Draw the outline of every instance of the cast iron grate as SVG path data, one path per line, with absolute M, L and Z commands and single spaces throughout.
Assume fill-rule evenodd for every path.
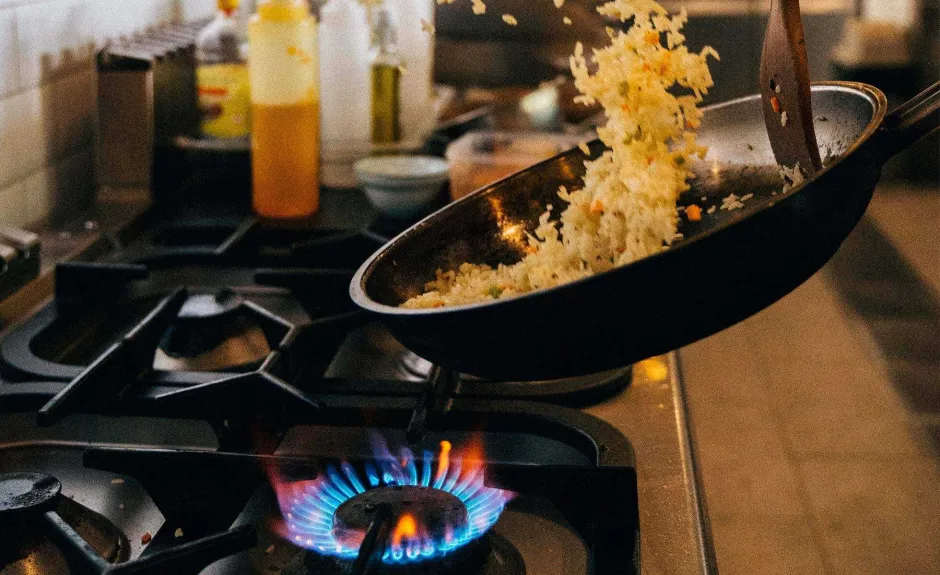
M 242 526 L 196 537 L 171 546 L 154 541 L 139 558 L 121 563 L 112 563 L 100 555 L 55 509 L 61 497 L 61 484 L 54 477 L 36 473 L 0 474 L 0 525 L 9 537 L 16 538 L 16 534 L 34 529 L 48 537 L 62 553 L 72 572 L 107 575 L 129 574 L 154 575 L 170 572 L 195 574 L 217 560 L 255 545 L 256 533 L 251 526 Z

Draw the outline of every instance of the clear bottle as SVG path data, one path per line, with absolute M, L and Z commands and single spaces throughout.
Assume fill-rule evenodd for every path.
M 390 11 L 383 6 L 373 9 L 372 34 L 374 54 L 371 67 L 371 127 L 373 144 L 389 144 L 401 141 L 400 101 L 401 61 L 398 54 L 397 41 L 397 32 L 393 24 Z
M 319 207 L 320 144 L 320 117 L 317 24 L 305 0 L 260 0 L 249 25 L 252 140 L 253 204 L 256 213 L 264 218 L 285 219 L 305 218 L 313 215 Z
M 201 131 L 205 137 L 225 139 L 246 137 L 250 130 L 250 113 L 249 76 L 247 64 L 244 28 L 238 14 L 239 0 L 218 0 L 218 11 L 216 16 L 198 35 L 196 45 L 198 102 L 201 116 Z

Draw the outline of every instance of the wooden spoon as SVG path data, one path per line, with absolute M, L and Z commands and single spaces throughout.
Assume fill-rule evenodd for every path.
M 799 4 L 799 0 L 771 0 L 771 11 L 763 49 L 760 78 L 765 120 L 770 141 L 778 164 L 791 168 L 799 164 L 804 176 L 811 176 L 823 167 L 816 139 L 812 109 L 808 62 Z

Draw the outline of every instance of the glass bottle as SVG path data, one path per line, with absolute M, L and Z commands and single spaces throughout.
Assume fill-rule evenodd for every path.
M 397 42 L 397 32 L 393 24 L 389 10 L 383 6 L 373 9 L 372 35 L 374 55 L 371 66 L 371 127 L 373 144 L 386 144 L 398 142 L 401 138 L 400 111 L 400 95 L 401 61 L 398 55 Z
M 253 205 L 256 213 L 262 218 L 291 219 L 310 217 L 319 207 L 320 146 L 320 117 L 317 24 L 305 0 L 260 0 L 249 26 L 252 136 Z
M 224 139 L 247 137 L 250 130 L 250 114 L 249 77 L 248 73 L 244 30 L 238 14 L 239 0 L 218 0 L 218 11 L 215 18 L 198 34 L 196 44 L 198 102 L 201 116 L 201 130 L 204 137 Z

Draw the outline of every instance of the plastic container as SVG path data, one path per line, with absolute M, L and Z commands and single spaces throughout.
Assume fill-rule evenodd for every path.
M 452 143 L 447 149 L 446 156 L 451 166 L 451 198 L 456 200 L 476 190 L 572 148 L 584 141 L 591 140 L 593 136 L 575 136 L 559 134 L 533 133 L 519 133 L 483 131 L 481 132 L 470 132 Z
M 253 208 L 260 217 L 276 219 L 298 219 L 312 216 L 319 206 L 320 148 L 320 115 L 318 62 L 317 24 L 305 0 L 260 0 L 249 27 L 251 100 L 252 104 L 252 140 Z
M 409 218 L 427 211 L 449 178 L 448 163 L 442 159 L 429 156 L 378 156 L 364 159 L 357 162 L 354 167 L 356 175 L 370 203 L 385 215 L 400 218 Z
M 370 154 L 370 33 L 365 8 L 356 0 L 330 0 L 320 10 L 319 36 L 322 113 L 322 163 L 321 184 L 335 188 L 355 188 L 352 166 L 355 161 Z

